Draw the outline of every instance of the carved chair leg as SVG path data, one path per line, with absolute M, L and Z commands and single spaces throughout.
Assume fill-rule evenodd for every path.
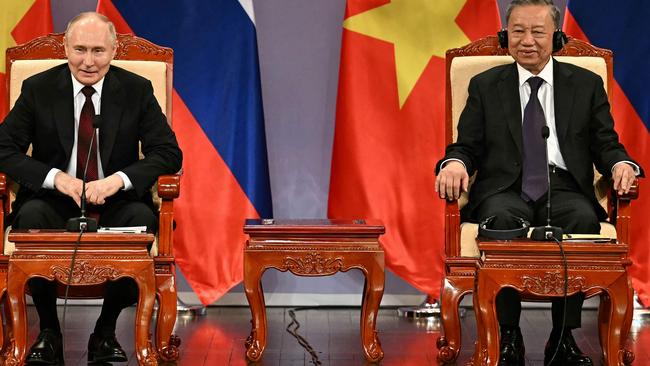
M 384 280 L 385 274 L 383 268 L 379 263 L 384 264 L 383 254 L 377 254 L 364 265 L 367 272 L 364 273 L 366 277 L 364 287 L 364 293 L 362 303 L 362 312 L 360 321 L 361 335 L 364 352 L 367 360 L 371 362 L 378 362 L 383 358 L 384 354 L 379 340 L 377 336 L 376 323 L 379 307 L 384 290 Z
M 159 305 L 156 326 L 156 348 L 161 359 L 165 361 L 174 361 L 178 360 L 180 354 L 179 350 L 180 340 L 177 336 L 172 334 L 173 329 L 176 321 L 177 311 L 177 292 L 173 273 L 170 275 L 156 275 L 157 293 Z
M 267 325 L 264 298 L 261 280 L 262 275 L 266 268 L 256 261 L 256 255 L 249 253 L 245 253 L 244 266 L 244 285 L 247 298 L 251 312 L 251 323 L 252 327 L 251 332 L 245 343 L 247 359 L 251 361 L 257 361 L 261 358 L 266 346 L 266 339 Z
M 473 287 L 474 277 L 470 277 L 452 281 L 449 277 L 444 279 L 441 297 L 441 323 L 444 334 L 438 338 L 436 345 L 438 349 L 438 360 L 442 363 L 453 363 L 458 357 L 461 346 L 461 325 L 459 311 L 460 301 Z

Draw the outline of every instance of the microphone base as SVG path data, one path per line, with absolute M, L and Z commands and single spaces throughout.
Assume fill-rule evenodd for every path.
M 97 220 L 93 218 L 87 217 L 76 217 L 74 218 L 70 218 L 67 222 L 66 227 L 66 231 L 71 232 L 79 232 L 83 230 L 85 232 L 97 232 Z
M 539 227 L 535 227 L 532 231 L 530 236 L 531 240 L 538 241 L 554 241 L 554 238 L 562 242 L 563 232 L 562 228 L 553 226 L 541 226 Z

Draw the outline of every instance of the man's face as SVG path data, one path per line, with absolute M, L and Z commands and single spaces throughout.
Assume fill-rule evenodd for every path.
M 552 42 L 553 34 L 555 29 L 549 6 L 539 5 L 525 5 L 516 7 L 512 11 L 508 23 L 508 37 L 509 43 L 508 48 L 509 52 L 516 61 L 520 65 L 532 73 L 537 75 L 542 70 L 550 58 L 552 51 Z
M 87 18 L 79 21 L 72 26 L 64 43 L 69 67 L 75 79 L 84 85 L 89 86 L 95 84 L 105 76 L 110 66 L 110 62 L 113 58 L 115 54 L 115 46 L 110 35 L 109 29 L 107 24 L 95 18 Z

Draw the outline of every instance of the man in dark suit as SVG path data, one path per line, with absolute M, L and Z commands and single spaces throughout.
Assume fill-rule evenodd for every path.
M 159 175 L 178 172 L 181 168 L 182 156 L 175 137 L 153 94 L 151 82 L 130 72 L 110 65 L 116 51 L 116 36 L 113 24 L 105 17 L 96 13 L 82 13 L 69 22 L 63 41 L 68 62 L 24 80 L 20 97 L 0 128 L 0 169 L 21 185 L 9 221 L 15 229 L 42 228 L 64 228 L 68 219 L 79 216 L 84 164 L 87 158 L 89 182 L 86 186 L 88 211 L 98 215 L 100 226 L 146 226 L 151 233 L 157 231 L 157 219 L 149 190 Z M 115 337 L 116 321 L 122 309 L 135 303 L 138 296 L 137 286 L 130 278 L 107 283 L 102 310 L 89 341 L 88 360 L 92 362 L 127 362 L 127 357 Z M 41 333 L 27 354 L 27 364 L 63 364 L 62 338 L 56 308 L 56 292 L 54 283 L 41 279 L 32 279 L 29 284 L 39 317 Z M 90 137 L 94 132 L 90 121 L 96 110 L 103 117 L 97 143 L 90 144 Z M 31 143 L 33 148 L 31 157 L 24 155 Z M 145 158 L 139 159 L 139 142 Z
M 493 229 L 512 229 L 520 227 L 519 218 L 523 218 L 536 225 L 544 225 L 546 221 L 546 162 L 542 126 L 547 125 L 550 131 L 548 142 L 552 197 L 552 224 L 572 233 L 599 233 L 599 220 L 607 216 L 596 200 L 593 188 L 593 164 L 604 175 L 613 177 L 614 188 L 620 193 L 627 193 L 640 169 L 632 160 L 618 140 L 602 80 L 594 73 L 572 65 L 558 62 L 551 58 L 554 31 L 559 28 L 559 11 L 550 0 L 514 0 L 507 11 L 508 49 L 516 63 L 496 67 L 477 75 L 470 81 L 468 101 L 459 119 L 457 142 L 447 147 L 445 157 L 437 163 L 436 191 L 442 199 L 457 199 L 462 191 L 468 191 L 469 176 L 476 174 L 468 202 L 462 213 L 465 219 L 481 221 L 494 215 Z M 592 361 L 578 349 L 570 330 L 580 327 L 583 293 L 568 297 L 566 323 L 562 322 L 564 304 L 562 298 L 552 302 L 553 327 L 545 352 L 545 364 L 560 365 L 592 365 Z M 524 347 L 519 325 L 521 307 L 518 293 L 512 289 L 503 289 L 496 298 L 497 314 L 501 329 L 501 353 L 499 365 L 524 365 Z

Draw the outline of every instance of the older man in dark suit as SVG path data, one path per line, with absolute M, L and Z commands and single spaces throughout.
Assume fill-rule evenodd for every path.
M 68 63 L 38 74 L 24 81 L 20 97 L 0 128 L 0 168 L 21 185 L 9 220 L 15 228 L 64 228 L 68 218 L 79 216 L 84 164 L 89 161 L 86 194 L 89 210 L 99 216 L 99 224 L 105 226 L 123 226 L 144 225 L 153 233 L 157 228 L 157 220 L 149 190 L 159 175 L 177 172 L 181 169 L 182 155 L 175 137 L 154 96 L 151 82 L 128 71 L 109 65 L 116 52 L 116 36 L 114 27 L 106 17 L 96 13 L 83 13 L 70 21 L 65 34 L 64 43 Z M 127 361 L 127 357 L 115 337 L 116 320 L 121 310 L 137 301 L 137 286 L 129 278 L 108 283 L 102 310 L 89 341 L 88 360 L 92 362 L 114 362 Z M 27 355 L 27 364 L 63 364 L 62 340 L 56 309 L 56 294 L 54 283 L 41 279 L 32 279 L 29 284 L 39 317 L 41 333 Z M 97 143 L 89 144 L 93 133 L 92 116 L 101 113 L 102 121 Z M 33 147 L 32 157 L 24 155 L 31 143 Z M 145 158 L 139 159 L 139 142 Z
M 521 225 L 516 218 L 523 218 L 538 226 L 546 223 L 546 163 L 541 126 L 547 125 L 551 135 L 547 143 L 551 168 L 552 224 L 572 233 L 599 233 L 599 220 L 607 216 L 596 200 L 593 188 L 593 164 L 604 175 L 613 177 L 614 187 L 620 193 L 627 192 L 640 170 L 619 142 L 601 78 L 590 71 L 551 59 L 554 31 L 559 29 L 559 11 L 550 0 L 514 0 L 507 11 L 508 51 L 517 62 L 493 68 L 474 77 L 470 82 L 468 101 L 459 121 L 457 142 L 447 147 L 445 156 L 437 165 L 436 189 L 441 198 L 457 199 L 462 191 L 468 190 L 469 175 L 477 174 L 470 193 L 469 203 L 463 211 L 464 218 L 479 221 L 494 215 L 493 228 L 498 229 L 512 229 Z M 553 328 L 545 353 L 545 364 L 562 365 L 592 365 L 591 360 L 578 349 L 570 330 L 580 327 L 580 314 L 584 295 L 578 294 L 568 298 L 566 322 L 562 333 L 564 304 L 560 298 L 552 303 Z M 499 365 L 524 365 L 524 348 L 519 323 L 521 309 L 518 292 L 505 288 L 497 297 L 497 313 L 501 329 L 501 353 Z

